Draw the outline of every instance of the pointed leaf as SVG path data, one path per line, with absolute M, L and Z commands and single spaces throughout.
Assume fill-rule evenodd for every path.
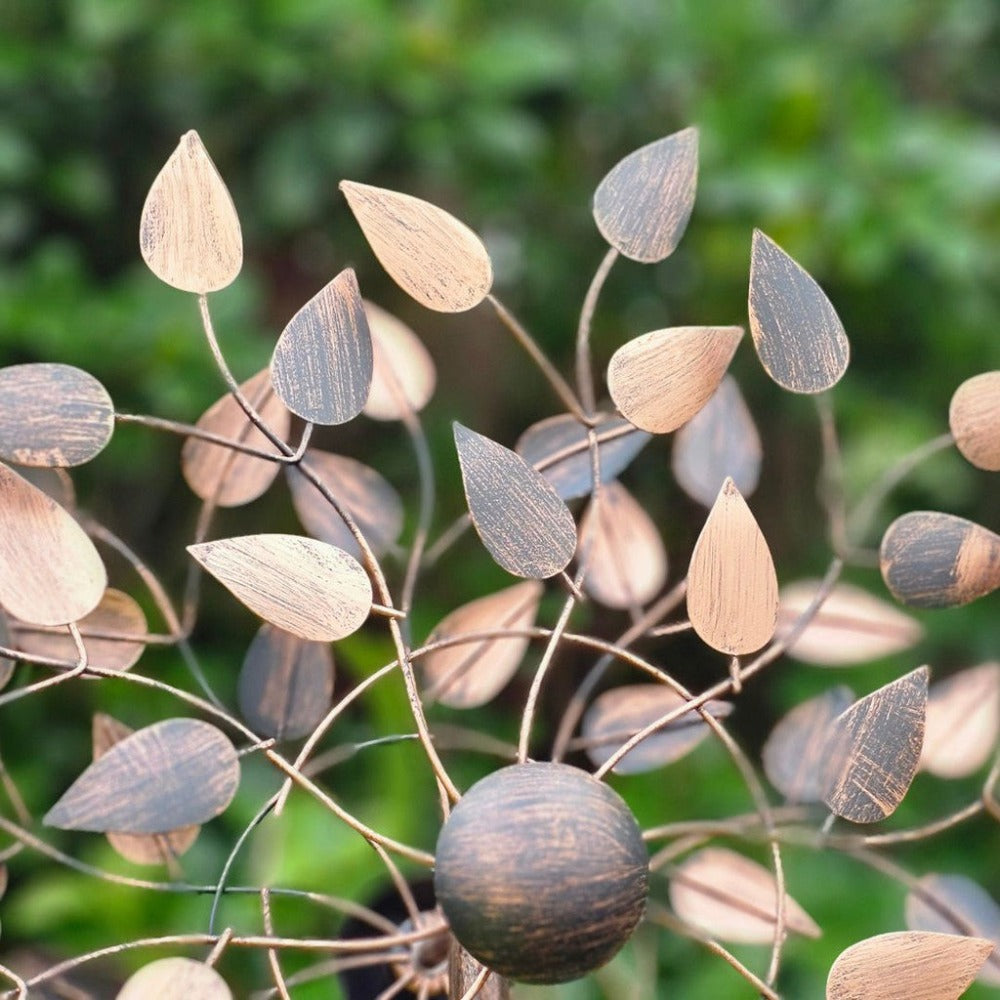
M 774 242 L 759 230 L 754 230 L 752 246 L 749 297 L 750 326 L 755 346 L 762 364 L 770 377 L 782 387 L 792 392 L 812 394 L 824 391 L 837 383 L 847 368 L 850 350 L 844 329 L 831 303 L 813 278 Z
M 436 372 L 433 360 L 423 343 L 409 327 L 391 314 L 366 300 L 364 305 L 372 340 L 374 368 L 370 390 L 363 411 L 367 417 L 378 420 L 402 420 L 411 412 L 419 412 L 432 397 L 436 382 Z
M 116 1000 L 232 1000 L 232 994 L 222 977 L 213 968 L 195 960 L 179 957 L 171 957 L 154 961 L 140 969 L 130 977 L 117 995 Z
M 221 813 L 230 803 L 238 786 L 240 771 L 238 757 L 229 739 L 213 726 L 200 720 L 177 718 L 163 721 L 140 730 L 113 746 L 87 768 L 44 818 L 44 824 L 64 829 L 141 834 L 165 833 L 190 824 L 204 823 Z
M 592 598 L 608 607 L 626 609 L 641 606 L 658 594 L 667 577 L 667 554 L 658 531 L 649 516 L 625 487 L 615 480 L 606 484 L 599 493 L 597 505 L 591 501 L 581 523 L 578 559 L 587 568 L 583 587 Z
M 0 459 L 30 466 L 75 466 L 87 462 L 101 451 L 109 441 L 114 428 L 114 406 L 103 385 L 85 371 L 65 364 L 37 363 L 17 365 L 0 369 Z
M 36 625 L 62 625 L 79 620 L 95 608 L 103 596 L 107 583 L 106 571 L 93 544 L 76 521 L 50 498 L 4 465 L 0 464 L 0 603 L 12 616 Z
M 684 233 L 694 204 L 698 162 L 698 129 L 690 127 L 635 150 L 624 158 L 603 178 L 594 195 L 593 213 L 598 228 L 608 243 L 631 260 L 649 263 L 661 261 L 673 252 Z
M 693 550 L 688 575 L 687 607 L 691 622 L 699 637 L 715 650 L 737 656 L 757 650 L 771 639 L 775 631 L 778 602 L 778 588 L 774 565 L 766 542 L 755 519 L 731 479 L 727 479 L 719 493 Z
M 474 232 L 447 212 L 425 201 L 406 194 L 345 180 L 339 186 L 373 251 L 387 272 L 409 295 L 428 308 L 444 312 L 462 312 L 474 307 L 487 295 L 492 284 L 492 265 L 485 247 Z
M 498 564 L 513 575 L 539 579 L 550 577 L 564 569 L 574 554 L 577 540 L 575 524 L 571 513 L 549 483 L 516 453 L 456 422 L 453 426 L 465 492 L 472 521 L 483 543 Z
M 921 667 L 859 700 L 834 720 L 827 748 L 828 767 L 823 800 L 837 815 L 856 823 L 875 823 L 891 815 L 904 797 L 917 770 L 923 741 L 927 699 L 928 667 Z
M 306 463 L 326 486 L 357 524 L 376 556 L 381 556 L 395 544 L 403 529 L 404 513 L 402 501 L 393 486 L 373 469 L 353 459 L 314 449 L 307 451 Z M 343 549 L 356 558 L 361 559 L 360 547 L 344 521 L 334 508 L 296 466 L 292 465 L 286 470 L 294 508 L 303 526 L 310 535 Z
M 777 888 L 773 874 L 766 868 L 728 849 L 706 848 L 691 856 L 675 869 L 670 878 L 670 899 L 672 908 L 682 920 L 720 940 L 737 943 L 772 943 L 775 931 L 777 902 Z M 821 936 L 821 930 L 796 901 L 785 894 L 785 925 L 789 931 L 813 938 Z
M 225 507 L 235 507 L 254 501 L 267 490 L 280 470 L 280 463 L 238 452 L 195 437 L 188 437 L 181 452 L 181 468 L 185 479 L 194 493 L 203 500 Z M 266 452 L 275 453 L 275 447 L 248 418 L 233 396 L 227 393 L 215 403 L 199 418 L 197 425 L 200 429 Z M 269 427 L 283 439 L 287 439 L 291 423 L 291 415 L 272 389 L 269 372 L 265 369 L 242 384 L 240 389 Z
M 806 663 L 823 666 L 845 666 L 865 663 L 898 653 L 910 648 L 922 639 L 924 630 L 920 623 L 888 603 L 851 584 L 838 583 L 796 641 L 787 651 L 787 655 Z M 812 602 L 820 585 L 819 580 L 800 580 L 781 588 L 777 638 L 787 634 Z
M 275 347 L 271 363 L 271 373 L 275 391 L 289 409 L 307 421 L 324 425 L 337 425 L 351 420 L 361 412 L 368 397 L 373 371 L 373 350 L 367 319 L 354 271 L 348 268 L 338 275 L 298 311 L 285 328 Z
M 959 451 L 972 464 L 987 471 L 1000 471 L 1000 371 L 991 371 L 974 376 L 960 385 L 951 399 L 949 414 L 949 425 Z
M 883 537 L 880 552 L 881 573 L 887 586 L 899 602 L 918 608 L 940 608 L 964 605 L 1000 587 L 1000 536 L 973 522 L 952 515 L 936 512 L 918 511 L 902 515 L 891 524 Z
M 263 735 L 283 740 L 297 739 L 310 733 L 327 712 L 331 703 L 334 679 L 334 661 L 329 645 L 305 640 L 266 624 L 259 629 L 246 654 L 238 682 L 238 700 L 241 713 L 253 729 Z
M 884 934 L 866 939 L 848 948 L 837 958 L 827 978 L 826 1000 L 957 1000 L 972 982 L 992 947 L 991 943 L 980 939 L 941 934 L 909 931 Z
M 762 458 L 762 446 L 756 426 L 735 380 L 730 375 L 726 375 L 706 405 L 675 433 L 672 455 L 672 469 L 678 484 L 692 498 L 706 507 L 711 507 L 725 479 L 730 476 L 744 497 L 752 495 L 758 483 Z
M 369 578 L 359 563 L 346 552 L 323 542 L 299 536 L 276 534 L 260 534 L 226 539 L 188 546 L 189 553 L 251 611 L 272 624 L 303 638 L 318 641 L 331 641 L 342 638 L 356 631 L 366 619 L 371 609 L 372 592 Z
M 743 335 L 742 327 L 710 327 L 689 326 L 663 329 L 639 336 L 620 347 L 611 358 L 607 376 L 609 392 L 618 411 L 637 427 L 652 433 L 667 433 L 685 424 L 707 404 L 720 383 Z
M 762 761 L 765 773 L 772 784 L 792 803 L 818 802 L 822 800 L 825 788 L 824 775 L 828 768 L 827 745 L 833 720 L 848 708 L 854 700 L 854 693 L 845 686 L 838 686 L 793 708 L 773 728 L 762 749 Z
M 581 728 L 587 754 L 595 767 L 600 767 L 631 737 L 658 719 L 686 703 L 683 697 L 663 684 L 645 683 L 612 688 L 598 696 L 585 714 Z M 665 766 L 688 754 L 710 733 L 709 726 L 698 712 L 692 710 L 644 740 L 611 769 L 617 774 L 637 774 Z M 732 704 L 712 699 L 702 707 L 715 718 L 725 718 L 732 710 Z
M 975 772 L 987 762 L 996 747 L 1000 730 L 1000 663 L 992 662 L 962 671 L 931 686 L 928 699 L 924 741 L 920 765 L 921 769 L 944 778 L 964 777 Z
M 515 674 L 529 644 L 528 637 L 492 639 L 446 647 L 427 654 L 421 661 L 425 680 L 426 696 L 453 708 L 473 708 L 490 702 Z M 467 603 L 447 615 L 434 629 L 428 639 L 428 643 L 476 632 L 500 629 L 526 629 L 534 625 L 543 588 L 539 581 L 529 580 Z
M 144 261 L 160 280 L 183 291 L 206 294 L 224 288 L 235 279 L 242 267 L 243 253 L 240 223 L 230 195 L 196 131 L 188 131 L 151 185 L 143 208 L 140 225 L 140 247 Z

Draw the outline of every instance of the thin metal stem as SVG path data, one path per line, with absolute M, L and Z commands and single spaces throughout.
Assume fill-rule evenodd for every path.
M 592 279 L 583 302 L 578 326 L 576 346 L 576 365 L 577 387 L 582 406 L 588 414 L 592 414 L 596 407 L 593 372 L 590 345 L 590 337 L 593 318 L 601 291 L 611 269 L 619 255 L 617 248 L 611 247 L 606 253 Z
M 277 951 L 272 948 L 267 948 L 267 957 L 276 989 L 282 1000 L 292 1000 L 279 963 Z M 274 931 L 270 903 L 270 893 L 268 887 L 262 887 L 260 891 L 262 919 L 265 934 L 269 937 L 274 936 Z

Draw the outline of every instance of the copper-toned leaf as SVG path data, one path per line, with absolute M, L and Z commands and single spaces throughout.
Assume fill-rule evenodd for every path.
M 814 279 L 782 249 L 761 231 L 755 229 L 752 244 L 749 295 L 750 327 L 757 352 L 766 371 L 775 382 L 792 392 L 813 394 L 829 389 L 839 381 L 848 366 L 850 348 L 843 327 L 830 301 Z
M 711 507 L 725 478 L 730 477 L 745 498 L 750 496 L 757 487 L 762 459 L 762 446 L 756 426 L 735 380 L 726 374 L 710 399 L 700 411 L 678 430 L 673 443 L 672 468 L 676 481 L 690 497 L 707 507 Z
M 944 778 L 956 778 L 972 774 L 984 765 L 996 748 L 1000 729 L 1000 662 L 990 662 L 960 672 L 931 686 L 928 699 L 924 742 L 920 765 L 922 769 Z
M 473 523 L 483 543 L 498 564 L 513 575 L 539 579 L 552 576 L 564 569 L 574 554 L 577 540 L 575 524 L 571 513 L 545 478 L 514 452 L 456 422 L 453 426 L 466 497 Z
M 225 539 L 188 546 L 189 553 L 239 600 L 263 619 L 304 639 L 330 641 L 342 638 L 356 631 L 367 618 L 371 608 L 372 593 L 370 580 L 361 565 L 343 550 L 314 539 L 284 534 L 261 534 Z
M 245 454 L 195 437 L 188 437 L 181 452 L 181 468 L 185 479 L 194 493 L 202 499 L 224 507 L 235 507 L 251 502 L 266 491 L 280 470 L 280 463 Z M 273 452 L 275 447 L 248 418 L 233 396 L 227 393 L 209 408 L 198 420 L 197 426 L 204 431 L 222 436 L 258 450 Z M 240 389 L 269 427 L 283 439 L 287 439 L 292 417 L 272 389 L 269 372 L 265 369 L 242 384 Z
M 241 713 L 254 730 L 264 735 L 281 739 L 296 739 L 308 734 L 328 711 L 333 693 L 334 665 L 332 653 L 328 644 L 308 641 L 266 624 L 259 629 L 245 656 L 238 683 L 238 699 Z
M 429 653 L 421 660 L 427 693 L 452 708 L 472 708 L 488 703 L 510 681 L 521 662 L 529 642 L 527 637 L 491 639 L 446 647 Z M 534 625 L 543 588 L 539 581 L 529 580 L 467 603 L 447 615 L 434 629 L 428 639 L 429 643 L 470 633 L 500 629 L 525 629 Z
M 240 223 L 230 195 L 196 131 L 188 131 L 151 185 L 143 208 L 140 225 L 140 247 L 144 261 L 161 281 L 184 291 L 206 293 L 224 288 L 234 280 L 242 267 L 243 253 Z
M 728 849 L 709 847 L 687 858 L 670 876 L 670 904 L 682 920 L 720 940 L 737 943 L 772 943 L 775 931 L 777 902 L 777 890 L 774 875 L 768 869 Z M 821 936 L 821 930 L 796 901 L 785 894 L 785 925 L 789 931 L 815 938 Z
M 775 725 L 762 749 L 762 763 L 767 777 L 789 802 L 818 802 L 822 800 L 825 788 L 824 775 L 828 766 L 827 747 L 830 726 L 834 719 L 847 709 L 854 700 L 854 693 L 845 686 L 838 686 L 793 708 Z
M 375 470 L 351 458 L 313 449 L 307 451 L 306 462 L 354 520 L 377 556 L 384 554 L 398 539 L 403 527 L 404 515 L 403 505 L 396 490 Z M 289 466 L 287 473 L 294 508 L 304 528 L 314 537 L 343 549 L 357 558 L 361 557 L 360 547 L 341 516 L 296 466 Z
M 215 727 L 197 719 L 175 718 L 147 726 L 113 746 L 88 767 L 42 820 L 46 825 L 67 829 L 138 834 L 166 833 L 191 824 L 204 823 L 221 813 L 230 803 L 238 786 L 240 771 L 238 757 L 229 739 Z
M 918 511 L 902 515 L 890 525 L 882 539 L 880 557 L 882 576 L 889 590 L 902 603 L 921 608 L 943 608 L 966 604 L 1000 587 L 1000 536 L 975 523 L 956 516 L 938 512 Z
M 370 418 L 380 420 L 399 420 L 405 418 L 407 412 L 419 412 L 432 397 L 436 383 L 436 370 L 431 356 L 419 338 L 407 325 L 385 310 L 365 300 L 364 307 L 372 340 L 374 365 L 371 387 L 362 412 Z
M 9 681 L 15 667 L 15 662 L 9 658 L 0 656 L 0 689 L 2 689 Z M 12 648 L 14 644 L 8 626 L 7 619 L 2 609 L 0 609 L 0 645 L 8 648 Z
M 515 450 L 550 482 L 561 499 L 568 501 L 591 494 L 593 475 L 587 428 L 569 414 L 561 414 L 538 422 L 527 429 L 518 440 Z M 628 421 L 616 415 L 598 414 L 594 428 L 598 435 L 622 431 L 622 435 L 598 444 L 601 480 L 605 482 L 618 477 L 650 439 L 650 435 L 633 427 Z
M 658 594 L 667 577 L 667 554 L 658 531 L 650 517 L 625 487 L 613 480 L 600 489 L 596 506 L 592 500 L 583 518 L 580 531 L 579 558 L 586 567 L 584 589 L 592 598 L 609 607 L 627 609 L 646 603 Z
M 949 423 L 957 447 L 964 457 L 976 467 L 989 471 L 1000 471 L 1000 371 L 991 371 L 974 376 L 960 385 L 951 399 L 949 414 Z
M 77 621 L 95 608 L 103 596 L 107 583 L 106 571 L 94 546 L 77 522 L 48 496 L 0 463 L 0 603 L 12 616 L 36 625 L 61 625 Z
M 994 947 L 977 977 L 981 982 L 994 986 L 1000 986 L 1000 907 L 979 884 L 965 876 L 930 874 L 920 879 L 916 889 L 911 889 L 906 899 L 905 914 L 907 927 L 911 930 L 963 935 L 992 941 Z
M 620 347 L 610 359 L 607 376 L 609 392 L 619 412 L 637 427 L 652 433 L 667 433 L 685 424 L 711 399 L 726 371 L 744 332 L 741 327 L 711 327 L 687 326 L 658 330 L 637 337 Z
M 130 977 L 117 995 L 116 1000 L 232 1000 L 232 994 L 224 980 L 213 968 L 195 960 L 179 957 L 171 957 L 154 961 L 140 969 Z
M 909 649 L 922 639 L 924 629 L 918 622 L 892 605 L 851 584 L 838 583 L 795 642 L 787 651 L 788 655 L 803 662 L 823 666 L 845 666 L 865 663 Z M 800 580 L 781 588 L 777 635 L 778 639 L 791 630 L 801 615 L 811 604 L 820 586 L 819 580 Z
M 694 204 L 698 162 L 698 129 L 690 127 L 637 149 L 624 158 L 603 178 L 594 195 L 593 214 L 599 230 L 608 242 L 627 258 L 652 264 L 664 259 L 673 252 L 684 233 Z
M 287 407 L 305 420 L 324 425 L 337 425 L 351 420 L 361 412 L 368 397 L 373 371 L 373 348 L 366 315 L 354 271 L 349 268 L 341 272 L 296 313 L 285 328 L 275 347 L 271 363 L 271 373 L 275 391 Z
M 406 194 L 345 180 L 340 187 L 374 253 L 390 276 L 412 297 L 428 308 L 444 312 L 461 312 L 475 307 L 488 293 L 492 284 L 492 265 L 485 247 L 474 232 L 447 212 L 425 201 Z
M 856 823 L 871 823 L 880 821 L 893 813 L 905 795 L 918 768 L 923 740 L 927 699 L 928 667 L 921 667 L 861 699 L 837 717 L 831 725 L 827 753 L 828 763 L 823 800 L 837 815 Z
M 582 732 L 588 756 L 596 767 L 600 767 L 632 736 L 661 717 L 683 705 L 686 699 L 663 684 L 643 683 L 612 688 L 598 696 L 585 714 L 582 724 Z M 709 733 L 708 725 L 697 711 L 691 710 L 635 747 L 613 767 L 613 772 L 620 774 L 636 774 L 662 767 L 679 759 L 694 749 Z M 732 704 L 712 699 L 702 707 L 713 717 L 724 718 L 732 711 Z
M 136 864 L 147 865 L 165 864 L 182 855 L 193 845 L 200 831 L 200 826 L 196 824 L 186 826 L 168 833 L 139 835 L 110 832 L 106 834 L 109 843 L 124 858 Z M 92 721 L 92 737 L 93 759 L 98 759 L 114 746 L 133 734 L 133 730 L 118 720 L 103 713 L 96 713 Z
M 826 1000 L 957 1000 L 972 982 L 992 948 L 991 942 L 980 939 L 943 934 L 909 931 L 884 934 L 866 939 L 846 949 L 835 961 L 827 977 Z
M 775 631 L 778 602 L 778 585 L 774 566 L 768 546 L 751 512 L 731 479 L 727 479 L 719 493 L 693 550 L 688 575 L 687 607 L 691 622 L 699 637 L 713 648 L 731 655 L 740 655 L 757 650 L 770 640 Z
M 65 364 L 33 363 L 0 368 L 0 459 L 28 466 L 74 466 L 87 462 L 105 447 L 114 429 L 114 406 L 103 385 L 85 371 Z
M 108 588 L 97 607 L 77 622 L 86 649 L 89 665 L 119 671 L 127 670 L 136 663 L 144 651 L 147 623 L 142 609 L 130 595 L 113 588 Z M 65 627 L 57 628 L 33 627 L 12 619 L 10 625 L 18 649 L 30 654 L 75 661 L 78 655 L 73 638 Z

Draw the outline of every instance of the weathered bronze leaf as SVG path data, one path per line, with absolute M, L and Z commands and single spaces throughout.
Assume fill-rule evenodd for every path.
M 491 260 L 479 237 L 463 223 L 437 206 L 407 194 L 345 180 L 340 187 L 374 253 L 390 276 L 412 297 L 428 308 L 444 312 L 463 312 L 476 306 L 489 292 L 493 280 Z
M 698 128 L 690 127 L 639 148 L 618 162 L 601 181 L 594 195 L 593 213 L 598 228 L 608 243 L 629 259 L 647 263 L 662 261 L 673 252 L 686 229 L 695 199 L 698 162 Z
M 227 287 L 241 271 L 243 257 L 242 238 L 239 220 L 230 195 L 196 131 L 186 133 L 152 184 L 143 207 L 140 225 L 140 249 L 144 260 L 156 276 L 169 285 L 188 292 L 207 293 Z
M 453 427 L 467 502 L 473 523 L 484 545 L 498 564 L 513 575 L 538 579 L 548 578 L 563 570 L 574 554 L 577 542 L 576 527 L 571 513 L 545 478 L 514 452 L 454 421 Z
M 378 420 L 402 420 L 408 412 L 418 412 L 431 400 L 436 384 L 436 370 L 431 356 L 422 342 L 408 326 L 387 311 L 366 300 L 364 306 L 372 339 L 374 368 L 370 390 L 363 411 L 367 417 Z
M 964 457 L 972 464 L 987 471 L 1000 471 L 1000 371 L 991 371 L 974 376 L 960 385 L 951 399 L 949 414 L 949 424 L 957 447 Z
M 224 980 L 213 968 L 195 960 L 179 957 L 171 957 L 154 961 L 140 969 L 130 977 L 117 995 L 116 1000 L 232 1000 L 232 994 Z

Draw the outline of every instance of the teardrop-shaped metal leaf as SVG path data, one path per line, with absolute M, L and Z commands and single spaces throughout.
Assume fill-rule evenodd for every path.
M 847 368 L 850 352 L 849 343 L 841 322 L 828 298 L 812 277 L 783 250 L 760 230 L 754 230 L 752 245 L 749 294 L 749 314 L 751 331 L 757 352 L 768 375 L 783 388 L 796 393 L 814 394 L 829 389 L 840 380 Z
M 667 577 L 667 554 L 659 533 L 651 518 L 624 486 L 613 480 L 601 488 L 596 505 L 591 501 L 581 523 L 579 550 L 579 560 L 587 567 L 583 587 L 593 599 L 609 607 L 624 609 L 641 606 L 658 594 Z
M 186 133 L 152 184 L 143 207 L 140 225 L 140 249 L 144 260 L 156 276 L 169 285 L 188 292 L 207 293 L 227 287 L 241 271 L 243 257 L 242 238 L 239 220 L 229 192 L 197 133 L 193 130 Z
M 354 271 L 349 268 L 339 274 L 298 311 L 285 328 L 275 347 L 271 363 L 271 374 L 275 391 L 289 409 L 306 420 L 320 425 L 338 425 L 351 420 L 361 412 L 368 397 L 373 371 L 373 349 L 367 318 Z
M 890 525 L 883 536 L 880 552 L 880 563 L 883 579 L 891 592 L 901 603 L 920 608 L 942 608 L 963 605 L 987 594 L 1000 587 L 1000 536 L 975 523 L 956 516 L 937 512 L 917 511 L 902 515 Z
M 663 684 L 645 683 L 612 688 L 597 697 L 584 716 L 581 731 L 587 754 L 595 767 L 601 767 L 628 739 L 661 717 L 681 707 L 686 702 L 683 697 Z M 666 766 L 691 752 L 711 731 L 699 712 L 692 710 L 644 740 L 611 769 L 618 774 L 636 774 Z M 702 707 L 714 718 L 725 718 L 732 710 L 732 704 L 723 701 L 711 700 Z
M 576 527 L 571 513 L 545 478 L 514 452 L 454 421 L 453 427 L 467 502 L 473 523 L 484 545 L 498 564 L 513 575 L 538 579 L 548 578 L 563 570 L 574 554 L 577 542 Z
M 732 655 L 740 655 L 758 650 L 773 637 L 776 625 L 778 604 L 778 584 L 770 551 L 757 523 L 732 480 L 728 478 L 719 493 L 693 550 L 688 575 L 687 608 L 692 625 L 701 639 L 714 649 Z
M 307 453 L 306 462 L 356 523 L 377 556 L 381 556 L 395 544 L 403 528 L 404 512 L 402 501 L 393 486 L 373 469 L 351 458 L 311 449 Z M 294 508 L 303 526 L 310 535 L 343 549 L 356 558 L 361 559 L 361 550 L 342 517 L 294 464 L 286 470 Z
M 130 595 L 113 588 L 108 588 L 97 607 L 77 623 L 86 649 L 89 665 L 106 669 L 124 671 L 132 667 L 144 653 L 147 624 L 141 607 Z M 73 661 L 79 657 L 73 638 L 65 627 L 57 628 L 31 626 L 17 620 L 9 622 L 18 649 L 31 654 Z
M 371 386 L 363 411 L 367 417 L 378 420 L 400 420 L 405 418 L 408 412 L 419 412 L 432 397 L 436 383 L 436 370 L 431 356 L 421 341 L 410 327 L 385 310 L 366 300 L 364 305 L 372 340 L 374 365 Z
M 106 834 L 109 843 L 122 857 L 136 864 L 147 865 L 167 864 L 183 855 L 194 843 L 200 831 L 200 826 L 196 824 L 186 826 L 168 833 L 139 835 L 111 832 Z M 133 734 L 133 729 L 109 715 L 97 712 L 92 719 L 92 737 L 93 759 L 97 760 L 115 745 Z
M 921 667 L 862 698 L 836 718 L 831 725 L 827 751 L 829 765 L 825 780 L 823 800 L 837 815 L 856 823 L 871 823 L 880 821 L 893 813 L 907 792 L 919 764 L 924 733 L 929 672 L 927 667 Z
M 323 542 L 300 536 L 277 534 L 260 534 L 225 539 L 188 546 L 188 552 L 212 575 L 253 612 L 270 623 L 305 639 L 330 642 L 344 637 L 359 629 L 371 610 L 372 592 L 370 580 L 361 565 L 349 553 Z
M 198 719 L 176 718 L 150 725 L 118 743 L 91 764 L 44 817 L 44 824 L 64 829 L 143 834 L 167 833 L 187 825 L 204 823 L 221 813 L 231 802 L 239 782 L 240 770 L 238 757 L 229 739 L 215 727 Z
M 258 631 L 245 655 L 237 689 L 240 711 L 252 728 L 263 735 L 284 740 L 297 739 L 310 733 L 327 712 L 331 703 L 334 679 L 334 660 L 328 644 L 308 641 L 265 623 Z
M 735 380 L 727 374 L 705 406 L 677 431 L 673 444 L 672 468 L 676 481 L 690 497 L 706 507 L 711 507 L 725 479 L 730 476 L 744 497 L 751 496 L 758 484 L 762 459 L 762 446 L 756 426 Z
M 477 235 L 463 223 L 435 205 L 406 194 L 345 180 L 340 187 L 374 253 L 390 276 L 412 297 L 428 308 L 444 312 L 463 312 L 476 306 L 488 293 L 492 284 L 492 265 L 485 247 Z
M 839 686 L 800 704 L 788 712 L 773 728 L 762 749 L 762 762 L 765 773 L 772 784 L 792 803 L 821 802 L 825 789 L 824 776 L 829 766 L 826 750 L 832 721 L 848 708 L 854 700 L 854 693 L 847 686 Z
M 662 261 L 673 252 L 686 229 L 695 199 L 698 162 L 698 128 L 690 127 L 639 148 L 618 162 L 601 181 L 594 195 L 593 213 L 598 228 L 608 243 L 629 259 L 647 263 Z
M 116 1000 L 232 1000 L 232 994 L 224 980 L 213 968 L 195 960 L 179 957 L 171 957 L 154 961 L 140 969 L 129 978 L 117 995 Z
M 79 620 L 95 608 L 103 596 L 107 583 L 106 570 L 93 544 L 76 521 L 47 495 L 5 466 L 0 463 L 0 604 L 13 616 L 34 625 L 62 625 Z
M 835 961 L 827 977 L 826 1000 L 957 1000 L 972 982 L 989 954 L 992 943 L 981 939 L 934 933 L 908 931 L 884 934 L 866 939 L 846 949 Z
M 716 327 L 687 326 L 658 330 L 640 336 L 626 343 L 615 352 L 609 363 L 607 378 L 610 395 L 619 412 L 637 427 L 652 433 L 667 433 L 685 424 L 707 404 L 721 382 L 744 332 L 742 326 Z
M 551 483 L 559 497 L 566 501 L 589 495 L 593 487 L 593 479 L 588 430 L 571 414 L 562 414 L 541 420 L 527 429 L 518 440 L 515 450 Z M 615 435 L 598 444 L 601 481 L 606 483 L 621 474 L 652 437 L 617 415 L 597 414 L 593 428 L 598 436 Z
M 957 778 L 972 774 L 984 765 L 996 748 L 1000 729 L 1000 662 L 991 662 L 964 670 L 931 686 L 929 690 L 924 740 L 920 768 L 943 778 Z
M 671 873 L 669 893 L 672 908 L 682 920 L 722 941 L 737 943 L 772 943 L 775 931 L 777 903 L 777 889 L 773 872 L 729 849 L 710 847 L 693 854 Z M 784 904 L 786 929 L 813 938 L 821 936 L 821 930 L 796 901 L 786 894 Z
M 787 651 L 787 655 L 803 662 L 823 666 L 846 666 L 866 663 L 907 650 L 921 640 L 925 631 L 920 623 L 890 604 L 851 584 L 838 582 L 804 630 Z M 788 633 L 811 604 L 821 585 L 820 580 L 800 580 L 781 588 L 777 634 L 778 639 Z
M 920 879 L 917 887 L 909 892 L 905 906 L 906 925 L 910 930 L 934 932 L 968 936 L 992 941 L 994 947 L 977 977 L 981 982 L 994 986 L 1000 986 L 1000 907 L 980 885 L 966 876 L 930 874 Z
M 255 500 L 267 490 L 280 470 L 280 463 L 245 454 L 195 437 L 188 437 L 181 452 L 181 468 L 185 479 L 194 493 L 203 500 L 225 507 L 241 506 Z M 198 420 L 197 426 L 202 430 L 266 452 L 275 452 L 274 446 L 249 419 L 231 394 L 226 394 L 211 406 Z M 239 386 L 242 392 L 270 428 L 283 439 L 287 439 L 291 423 L 291 415 L 272 389 L 269 371 L 263 370 Z
M 6 657 L 0 656 L 0 691 L 8 683 L 15 667 L 15 661 Z M 0 646 L 11 648 L 15 646 L 10 632 L 8 626 L 7 618 L 2 609 L 0 609 Z
M 513 636 L 509 638 L 489 639 L 441 648 L 428 654 L 421 660 L 425 682 L 425 695 L 453 708 L 473 708 L 490 702 L 514 675 L 523 658 L 529 642 L 527 637 Z M 440 620 L 427 640 L 431 643 L 471 633 L 501 629 L 527 629 L 534 625 L 543 588 L 539 581 L 529 580 L 464 604 Z
M 973 377 L 962 383 L 951 398 L 949 413 L 949 425 L 959 451 L 971 464 L 988 471 L 1000 471 L 1000 371 L 990 371 Z
M 104 386 L 87 372 L 69 365 L 49 363 L 33 363 L 0 368 L 0 459 L 28 466 L 57 467 L 75 466 L 87 462 L 105 447 L 114 430 L 114 406 Z

